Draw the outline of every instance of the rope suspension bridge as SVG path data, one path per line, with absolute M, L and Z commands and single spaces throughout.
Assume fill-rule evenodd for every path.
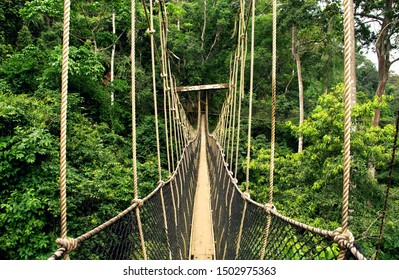
M 97 259 L 116 260 L 133 259 L 154 260 L 187 259 L 344 259 L 349 253 L 354 259 L 366 259 L 354 244 L 354 238 L 348 228 L 348 208 L 350 175 L 350 164 L 351 96 L 356 92 L 354 54 L 355 56 L 353 1 L 344 0 L 345 52 L 345 100 L 344 171 L 342 209 L 342 226 L 333 230 L 320 229 L 296 221 L 279 213 L 273 203 L 274 152 L 275 146 L 276 76 L 277 1 L 273 0 L 273 19 L 271 141 L 269 200 L 265 205 L 250 199 L 249 163 L 250 159 L 254 56 L 255 0 L 248 7 L 245 0 L 240 1 L 236 48 L 230 62 L 230 79 L 227 84 L 181 87 L 177 87 L 171 68 L 171 57 L 167 42 L 168 24 L 165 0 L 158 1 L 159 36 L 160 46 L 155 46 L 153 1 L 143 1 L 147 17 L 150 39 L 156 137 L 157 141 L 158 170 L 159 184 L 147 197 L 139 198 L 136 161 L 135 74 L 135 1 L 131 0 L 132 135 L 133 177 L 134 187 L 131 205 L 119 214 L 85 234 L 75 238 L 67 237 L 66 176 L 66 116 L 68 85 L 68 60 L 69 44 L 70 0 L 64 0 L 63 66 L 62 75 L 60 184 L 61 202 L 61 235 L 57 242 L 60 247 L 49 259 L 69 259 L 69 254 L 75 250 L 74 257 L 81 259 Z M 237 173 L 242 103 L 244 95 L 246 60 L 248 49 L 248 37 L 250 37 L 250 71 L 247 155 L 245 191 L 240 190 L 235 174 Z M 158 60 L 163 86 L 163 101 L 165 126 L 166 152 L 169 178 L 163 182 L 161 170 L 160 137 L 158 123 L 156 77 L 155 64 Z M 228 91 L 227 97 L 222 107 L 219 120 L 214 131 L 210 132 L 208 125 L 208 95 L 200 94 L 201 90 L 224 89 Z M 190 124 L 178 94 L 186 91 L 198 91 L 198 115 L 196 129 Z M 248 26 L 251 26 L 251 36 L 248 36 Z

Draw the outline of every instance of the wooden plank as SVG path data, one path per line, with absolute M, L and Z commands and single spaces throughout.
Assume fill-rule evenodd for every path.
M 190 246 L 190 259 L 195 260 L 213 260 L 215 255 L 214 244 L 212 221 L 212 216 L 210 198 L 210 182 L 207 161 L 205 121 L 205 115 L 202 115 L 201 134 L 201 145 L 200 156 L 199 171 L 196 191 L 195 196 L 193 216 L 192 227 L 192 232 Z
M 193 91 L 212 90 L 227 89 L 229 88 L 229 84 L 226 83 L 222 84 L 216 84 L 204 85 L 188 86 L 176 87 L 177 92 L 186 92 Z

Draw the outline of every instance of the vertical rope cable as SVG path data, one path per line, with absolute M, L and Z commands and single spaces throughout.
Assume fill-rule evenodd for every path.
M 159 132 L 158 123 L 158 114 L 157 103 L 156 80 L 155 63 L 154 38 L 154 34 L 155 30 L 154 29 L 153 6 L 153 0 L 150 0 L 150 29 L 149 27 L 151 50 L 151 56 L 152 76 L 153 90 L 154 108 L 155 126 L 156 136 L 157 158 L 158 176 L 158 180 L 161 181 L 162 179 L 161 167 L 160 148 Z
M 241 64 L 240 80 L 239 101 L 238 117 L 237 132 L 236 159 L 235 166 L 235 170 L 234 174 L 237 179 L 238 152 L 239 151 L 240 125 L 241 102 L 244 92 L 245 62 L 246 56 L 247 34 L 247 30 L 244 25 L 245 25 L 245 1 L 241 1 L 240 30 L 242 30 L 242 34 L 240 34 L 241 40 L 240 44 L 241 52 L 241 58 L 240 56 Z M 242 236 L 246 214 L 247 205 L 247 201 L 245 198 L 244 203 L 243 210 L 241 218 L 240 226 L 238 234 L 236 249 L 236 254 L 235 258 L 238 259 L 240 249 L 241 245 Z M 255 0 L 253 0 L 251 5 L 251 9 L 253 9 Z M 248 196 L 248 187 L 246 187 L 246 191 L 244 195 Z M 251 52 L 252 50 L 252 40 L 251 42 Z
M 352 123 L 351 122 L 352 97 L 356 96 L 356 83 L 355 46 L 354 23 L 354 9 L 353 0 L 343 0 L 344 8 L 344 105 L 344 150 L 343 183 L 342 206 L 342 231 L 348 231 L 349 205 L 350 177 L 351 154 L 350 156 L 350 140 Z M 342 260 L 344 257 L 347 250 L 348 249 L 342 248 L 341 249 L 338 259 Z
M 344 99 L 345 104 L 344 121 L 344 165 L 343 188 L 342 217 L 342 227 L 347 230 L 348 224 L 349 193 L 350 183 L 350 132 L 352 124 L 351 123 L 351 97 L 356 95 L 355 62 L 355 46 L 354 23 L 354 11 L 353 0 L 344 0 L 344 47 L 345 71 L 344 82 L 345 86 Z
M 274 167 L 275 145 L 275 125 L 276 119 L 275 115 L 276 111 L 276 76 L 277 52 L 276 54 L 277 48 L 277 1 L 273 0 L 273 36 L 272 59 L 272 102 L 271 125 L 271 145 L 270 168 L 270 182 L 269 199 L 269 203 L 272 204 L 273 197 L 274 179 Z
M 275 123 L 276 101 L 276 76 L 277 46 L 277 1 L 273 0 L 273 28 L 272 51 L 272 101 L 271 124 L 271 143 L 270 166 L 269 198 L 269 205 L 272 205 L 273 201 L 274 175 L 274 168 L 275 146 Z M 270 229 L 271 219 L 271 215 L 269 212 L 266 226 L 263 245 L 261 251 L 260 259 L 263 260 L 265 255 L 265 251 L 267 246 Z
M 159 13 L 159 20 L 160 24 L 159 26 L 160 34 L 161 56 L 161 61 L 162 71 L 161 76 L 163 80 L 164 108 L 164 114 L 165 132 L 166 146 L 166 150 L 168 166 L 168 176 L 170 176 L 171 172 L 171 167 L 169 149 L 169 142 L 168 127 L 167 96 L 167 89 L 169 88 L 168 77 L 165 60 L 166 58 L 166 53 L 164 41 L 164 26 L 165 22 L 161 17 L 161 13 Z
M 249 104 L 248 125 L 248 137 L 247 156 L 246 177 L 246 192 L 249 192 L 249 179 L 250 161 L 251 139 L 251 132 L 252 110 L 252 101 L 253 93 L 254 63 L 254 56 L 255 24 L 255 14 L 256 0 L 252 0 L 252 20 L 251 41 L 251 48 L 250 69 L 250 75 Z
M 236 152 L 235 166 L 234 173 L 236 178 L 237 176 L 238 165 L 239 145 L 240 139 L 241 117 L 241 111 L 242 99 L 244 92 L 245 70 L 246 48 L 246 41 L 247 37 L 246 35 L 247 31 L 245 27 L 245 1 L 241 1 L 241 12 L 240 16 L 241 20 L 241 28 L 242 32 L 240 35 L 240 46 L 241 50 L 240 57 L 241 66 L 240 75 L 240 84 L 238 101 L 239 103 L 237 115 L 238 115 L 237 126 Z
M 234 156 L 235 130 L 236 114 L 237 94 L 238 73 L 239 53 L 239 48 L 237 48 L 236 51 L 235 56 L 234 69 L 233 90 L 233 117 L 232 134 L 231 147 L 230 166 L 231 171 L 232 169 L 233 160 Z
M 229 106 L 229 112 L 230 110 L 229 118 L 229 122 L 228 120 L 229 125 L 228 136 L 226 142 L 227 147 L 226 150 L 226 160 L 227 164 L 229 162 L 230 150 L 230 141 L 232 134 L 232 126 L 233 106 L 233 102 L 232 98 L 233 94 L 232 87 L 233 81 L 232 81 L 234 77 L 233 76 L 233 55 L 232 53 L 230 57 L 229 68 L 229 101 L 230 99 Z M 229 167 L 230 169 L 232 168 L 230 167 Z
M 68 73 L 69 45 L 70 21 L 70 7 L 71 5 L 70 0 L 65 0 L 64 3 L 63 35 L 62 60 L 62 73 L 61 96 L 61 103 L 60 126 L 60 195 L 61 237 L 63 239 L 67 237 L 67 208 L 66 185 L 66 159 L 67 125 L 67 106 L 68 84 Z M 65 259 L 69 259 L 68 253 L 64 257 Z
M 169 137 L 169 132 L 168 125 L 169 127 L 168 113 L 170 113 L 170 102 L 168 97 L 170 89 L 169 85 L 167 65 L 166 62 L 166 29 L 167 31 L 166 23 L 166 19 L 163 18 L 162 14 L 162 9 L 164 9 L 164 1 L 159 1 L 159 11 L 158 16 L 160 24 L 159 25 L 160 36 L 161 56 L 161 63 L 162 71 L 161 76 L 163 80 L 163 91 L 164 113 L 165 129 L 166 151 L 167 160 L 168 168 L 168 177 L 172 176 L 171 175 L 171 160 L 169 144 L 170 144 Z M 174 222 L 175 228 L 177 225 L 177 213 L 175 197 L 174 190 L 174 181 L 170 182 L 170 186 L 172 201 Z M 163 203 L 164 219 L 166 222 L 166 213 L 164 205 L 164 201 Z M 162 192 L 161 198 L 163 202 L 164 199 Z M 168 240 L 168 246 L 170 252 L 170 245 Z M 167 228 L 167 222 L 164 227 Z M 170 259 L 171 257 L 171 251 L 170 253 Z
M 131 0 L 131 91 L 132 113 L 132 155 L 133 167 L 132 171 L 133 175 L 134 199 L 138 200 L 138 189 L 137 166 L 137 158 L 136 135 L 136 107 L 135 100 L 136 96 L 135 65 L 135 15 L 135 0 Z M 147 260 L 147 257 L 143 232 L 142 227 L 140 215 L 140 210 L 138 206 L 136 209 L 136 214 L 139 232 L 142 250 L 144 259 Z
M 158 122 L 157 96 L 156 87 L 156 83 L 155 60 L 155 52 L 154 47 L 155 49 L 154 35 L 155 31 L 154 27 L 153 4 L 153 0 L 150 0 L 150 25 L 149 27 L 151 50 L 152 78 L 153 86 L 154 111 L 156 137 L 157 157 L 158 179 L 161 183 L 162 179 L 161 164 L 160 148 L 160 144 Z M 160 193 L 162 210 L 164 222 L 164 226 L 167 243 L 169 254 L 169 259 L 172 259 L 172 256 L 170 246 L 168 230 L 168 226 L 165 205 L 163 193 L 163 188 L 161 188 Z M 159 9 L 158 14 L 161 14 L 161 9 Z M 163 50 L 162 52 L 162 60 L 163 58 Z

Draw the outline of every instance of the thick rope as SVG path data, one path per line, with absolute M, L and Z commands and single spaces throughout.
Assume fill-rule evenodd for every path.
M 157 156 L 158 178 L 159 181 L 163 180 L 162 179 L 161 167 L 160 146 L 159 130 L 158 125 L 158 119 L 157 96 L 156 83 L 155 60 L 155 55 L 154 44 L 155 46 L 154 38 L 154 34 L 155 30 L 154 29 L 153 6 L 153 0 L 150 0 L 150 24 L 149 31 L 150 35 L 151 53 L 152 78 L 153 88 L 154 110 L 155 124 L 156 138 Z
M 250 70 L 250 81 L 249 98 L 249 102 L 248 125 L 248 137 L 247 142 L 248 140 L 247 150 L 246 183 L 246 191 L 248 194 L 249 190 L 249 178 L 250 162 L 251 140 L 251 133 L 252 111 L 252 103 L 253 93 L 254 65 L 254 52 L 255 30 L 255 12 L 256 0 L 252 0 L 252 18 L 251 41 L 251 47 Z
M 240 58 L 241 60 L 240 84 L 239 97 L 238 121 L 237 130 L 236 156 L 235 169 L 234 173 L 237 178 L 238 153 L 239 149 L 240 127 L 241 102 L 244 92 L 245 62 L 246 56 L 247 34 L 247 30 L 244 26 L 245 20 L 245 0 L 240 2 L 241 7 L 240 22 L 240 30 L 243 32 L 240 35 L 240 39 L 241 49 L 242 53 Z M 241 221 L 239 231 L 237 239 L 238 239 L 237 243 L 236 252 L 236 258 L 238 258 L 241 242 L 242 237 L 245 218 L 246 216 L 247 202 L 245 199 Z M 247 191 L 248 194 L 248 188 Z
M 66 181 L 66 155 L 67 133 L 67 103 L 68 87 L 69 45 L 70 21 L 70 7 L 71 5 L 70 0 L 64 0 L 64 12 L 63 35 L 62 60 L 62 77 L 61 94 L 60 139 L 60 197 L 61 211 L 60 215 L 61 217 L 61 238 L 63 239 L 67 238 L 67 210 Z M 65 254 L 65 259 L 69 259 L 68 254 Z
M 138 189 L 137 166 L 137 158 L 136 135 L 136 107 L 135 100 L 136 96 L 135 65 L 135 22 L 136 18 L 135 13 L 135 0 L 131 0 L 131 91 L 132 113 L 132 155 L 133 167 L 132 171 L 133 175 L 134 199 L 138 199 Z M 139 233 L 143 255 L 143 257 L 146 261 L 147 257 L 146 250 L 143 232 L 139 208 L 136 208 L 136 215 L 138 226 Z
M 241 29 L 242 33 L 241 33 L 239 38 L 241 51 L 240 56 L 241 64 L 240 77 L 239 100 L 238 109 L 237 116 L 238 114 L 237 127 L 236 152 L 235 165 L 234 173 L 237 178 L 238 162 L 239 148 L 240 138 L 241 116 L 241 110 L 242 100 L 244 93 L 245 70 L 245 60 L 247 51 L 246 44 L 247 35 L 246 37 L 247 31 L 244 27 L 245 21 L 245 1 L 241 1 L 241 12 L 240 16 L 241 20 Z
M 275 128 L 276 96 L 276 70 L 277 52 L 276 54 L 277 46 L 277 1 L 273 0 L 273 25 L 272 62 L 272 101 L 271 124 L 271 143 L 270 166 L 270 171 L 269 178 L 270 176 L 269 195 L 269 205 L 273 205 L 273 199 L 274 177 L 274 170 L 275 148 Z M 267 223 L 265 231 L 264 241 L 262 246 L 260 259 L 264 259 L 266 247 L 267 247 L 271 221 L 271 216 L 272 215 L 268 214 Z
M 242 194 L 245 196 L 243 197 L 245 201 L 243 211 L 239 232 L 236 253 L 236 260 L 239 254 L 241 239 L 242 239 L 242 235 L 246 213 L 247 205 L 247 201 L 245 198 L 249 198 L 249 176 L 250 160 L 251 138 L 251 130 L 252 108 L 253 84 L 253 80 L 254 58 L 254 42 L 255 20 L 255 4 L 256 0 L 252 0 L 252 6 L 251 4 L 252 14 L 252 19 L 251 42 L 251 51 L 250 74 L 250 89 L 249 104 L 248 127 L 248 143 L 247 150 L 246 183 L 246 192 Z
M 350 152 L 351 118 L 352 97 L 356 95 L 355 58 L 355 46 L 354 23 L 354 9 L 353 0 L 344 0 L 344 88 L 345 86 L 344 95 L 344 104 L 345 102 L 344 114 L 344 165 L 342 205 L 342 229 L 348 230 L 349 206 L 350 175 L 350 167 L 351 163 L 350 158 L 351 157 Z M 346 249 L 342 249 L 340 254 L 339 259 L 343 259 L 345 255 Z
M 155 31 L 154 28 L 153 5 L 153 0 L 150 0 L 150 24 L 149 28 L 151 49 L 151 56 L 152 74 L 153 90 L 154 108 L 155 126 L 156 136 L 157 158 L 158 180 L 162 181 L 161 161 L 160 150 L 160 143 L 158 123 L 157 95 L 156 88 L 156 82 L 155 59 L 155 48 L 154 35 Z M 169 238 L 165 205 L 163 193 L 162 188 L 160 191 L 162 210 L 164 222 L 164 226 L 165 232 L 167 238 L 167 242 L 169 254 L 169 259 L 172 259 Z M 162 66 L 162 68 L 164 64 L 162 60 Z M 159 10 L 159 14 L 162 12 Z M 162 58 L 163 60 L 163 52 L 162 54 Z
M 350 177 L 350 146 L 351 118 L 351 97 L 356 94 L 356 81 L 354 77 L 355 69 L 354 59 L 355 53 L 354 19 L 354 11 L 353 0 L 344 0 L 344 42 L 345 72 L 344 81 L 345 85 L 344 100 L 345 104 L 344 121 L 344 172 L 342 212 L 342 226 L 345 230 L 348 226 L 348 211 L 349 199 Z
M 232 131 L 231 148 L 230 165 L 230 169 L 232 169 L 233 160 L 234 156 L 235 131 L 236 115 L 237 95 L 238 72 L 239 54 L 239 48 L 237 48 L 236 51 L 234 61 L 234 76 L 232 89 L 233 91 L 233 120 Z
M 168 112 L 168 94 L 169 83 L 167 67 L 166 60 L 166 43 L 165 45 L 166 37 L 166 20 L 162 16 L 162 9 L 164 6 L 164 1 L 159 1 L 159 11 L 158 16 L 160 24 L 159 26 L 160 34 L 161 59 L 162 72 L 161 76 L 163 80 L 164 108 L 165 130 L 166 149 L 166 153 L 168 166 L 168 177 L 172 176 L 171 175 L 171 158 L 169 149 L 169 132 L 168 125 L 169 127 Z M 174 217 L 174 223 L 177 228 L 177 212 L 174 192 L 173 183 L 172 181 L 170 189 L 171 191 L 172 202 Z M 167 228 L 167 222 L 165 208 L 163 198 L 163 192 L 161 196 L 163 205 L 164 221 L 166 221 L 165 228 Z M 170 251 L 169 238 L 168 240 L 168 246 Z
M 226 150 L 226 162 L 229 162 L 230 148 L 230 140 L 232 136 L 232 133 L 234 133 L 232 130 L 232 126 L 233 106 L 233 92 L 232 87 L 234 75 L 233 66 L 233 54 L 231 54 L 229 64 L 229 74 L 230 72 L 229 79 L 229 101 L 230 99 L 229 106 L 230 115 L 229 113 L 229 119 L 228 124 L 229 122 L 229 127 L 228 134 L 226 142 L 227 147 Z

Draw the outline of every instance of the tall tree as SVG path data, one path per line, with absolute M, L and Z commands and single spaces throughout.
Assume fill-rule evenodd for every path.
M 300 55 L 300 42 L 297 38 L 297 29 L 295 25 L 293 25 L 292 28 L 292 54 L 296 63 L 297 69 L 298 83 L 299 105 L 299 125 L 303 125 L 302 124 L 304 120 L 304 99 L 303 86 L 302 71 Z M 300 133 L 298 143 L 298 152 L 301 152 L 303 149 L 303 134 L 300 130 Z
M 364 46 L 373 47 L 377 53 L 378 63 L 378 86 L 376 92 L 376 96 L 380 102 L 383 97 L 389 77 L 389 70 L 393 63 L 399 61 L 399 55 L 394 55 L 399 49 L 399 5 L 397 1 L 391 0 L 375 0 L 373 1 L 355 0 L 356 7 L 357 27 L 359 36 Z M 374 114 L 372 121 L 373 126 L 379 126 L 381 114 L 381 108 L 376 108 Z

